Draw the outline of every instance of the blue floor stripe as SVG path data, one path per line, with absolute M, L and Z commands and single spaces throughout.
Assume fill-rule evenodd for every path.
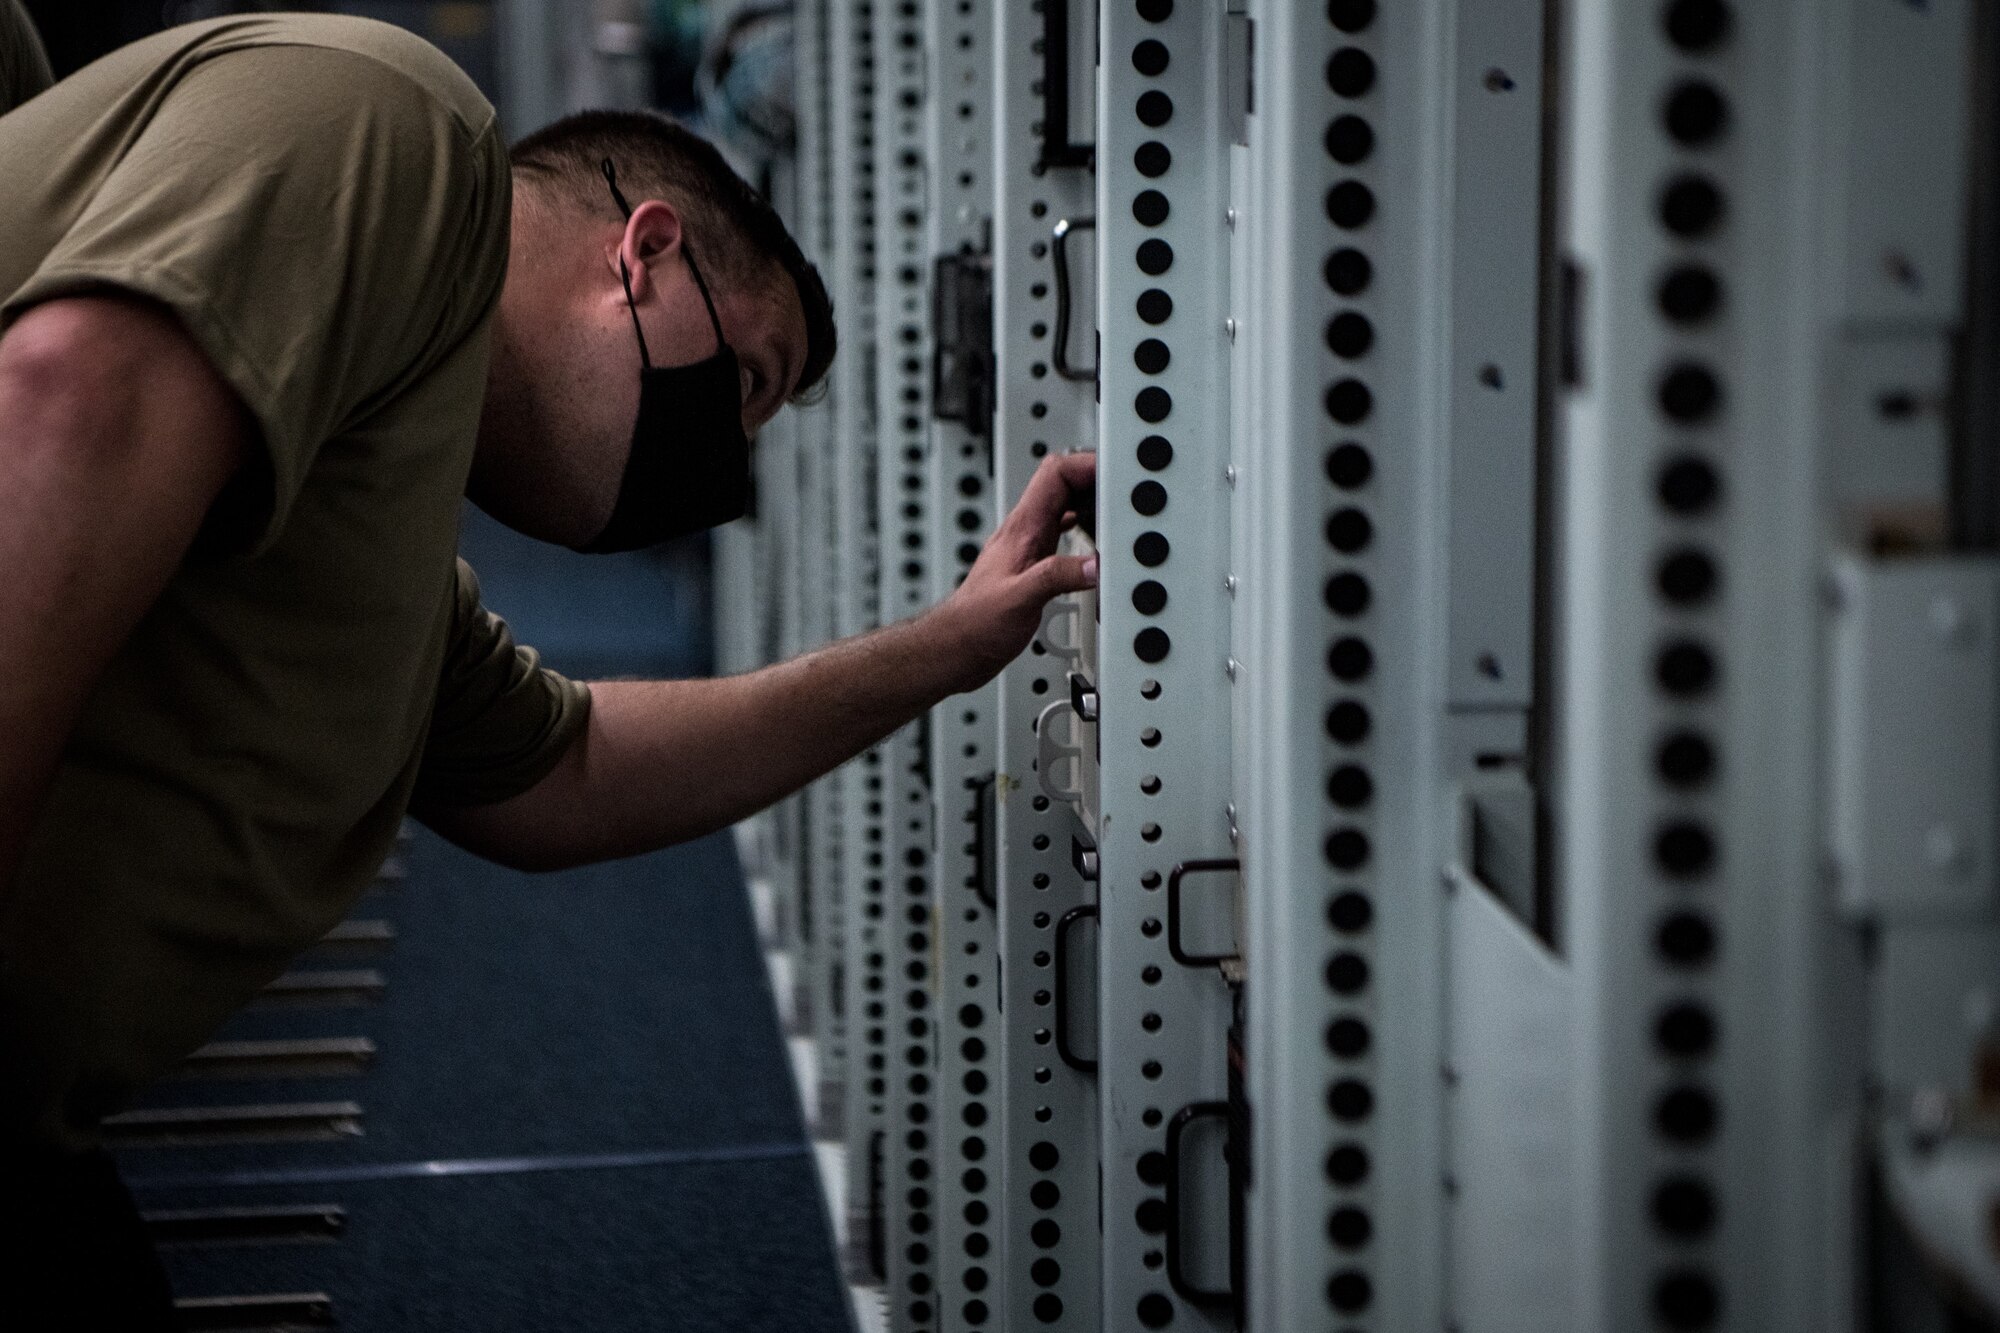
M 698 1149 L 667 1149 L 596 1154 L 576 1154 L 356 1164 L 347 1166 L 258 1169 L 153 1176 L 131 1175 L 126 1178 L 130 1187 L 160 1189 L 331 1184 L 403 1179 L 521 1174 L 554 1171 L 620 1169 L 775 1160 L 806 1155 L 812 1150 L 804 1141 Z

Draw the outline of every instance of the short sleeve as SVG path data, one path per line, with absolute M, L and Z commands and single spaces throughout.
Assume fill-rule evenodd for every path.
M 41 93 L 54 84 L 53 72 L 35 27 L 19 0 L 0 0 L 0 116 Z
M 467 126 L 453 105 L 414 76 L 368 54 L 310 45 L 270 45 L 212 54 L 171 79 L 157 106 L 71 226 L 0 313 L 6 319 L 44 300 L 109 288 L 148 297 L 170 308 L 259 423 L 268 475 L 244 544 L 255 551 L 275 541 L 321 445 L 359 427 L 483 326 L 504 278 L 510 178 L 494 125 Z M 422 78 L 464 79 L 441 54 L 431 51 Z
M 496 803 L 526 791 L 548 774 L 585 729 L 591 699 L 587 687 L 541 666 L 535 650 L 517 644 L 506 622 L 482 606 L 477 577 L 462 558 L 457 565 L 456 601 L 431 724 L 412 803 L 416 811 Z

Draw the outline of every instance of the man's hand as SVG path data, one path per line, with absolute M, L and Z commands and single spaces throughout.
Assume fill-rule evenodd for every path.
M 1091 452 L 1046 457 L 1031 479 L 1018 505 L 995 530 L 961 586 L 930 613 L 955 642 L 964 673 L 956 687 L 959 692 L 980 687 L 1024 651 L 1038 630 L 1045 605 L 1052 598 L 1096 585 L 1097 558 L 1056 555 L 1061 534 L 1094 502 L 1096 458 Z
M 1048 458 L 954 595 L 922 615 L 745 675 L 713 680 L 595 683 L 588 729 L 547 778 L 526 793 L 499 804 L 424 815 L 439 832 L 480 855 L 522 869 L 545 870 L 643 852 L 714 831 L 773 803 L 852 757 L 952 694 L 980 686 L 1028 646 L 1048 599 L 1096 583 L 1095 559 L 1055 555 L 1061 533 L 1093 500 L 1095 455 Z

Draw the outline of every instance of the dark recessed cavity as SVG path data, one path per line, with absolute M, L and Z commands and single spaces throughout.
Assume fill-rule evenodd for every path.
M 1329 710 L 1326 721 L 1326 727 L 1330 738 L 1342 744 L 1350 745 L 1357 744 L 1366 738 L 1372 728 L 1372 719 L 1367 709 L 1359 703 L 1351 700 L 1343 700 L 1334 704 Z
M 1661 280 L 1657 295 L 1660 309 L 1667 318 L 1683 325 L 1698 324 L 1711 317 L 1719 305 L 1721 293 L 1720 284 L 1712 271 L 1700 265 L 1684 264 L 1671 269 Z
M 1654 1311 L 1662 1323 L 1677 1333 L 1712 1329 L 1716 1324 L 1721 1312 L 1721 1297 L 1713 1279 L 1701 1271 L 1689 1268 L 1674 1270 L 1660 1277 L 1654 1286 L 1652 1301 Z
M 1148 189 L 1136 196 L 1132 207 L 1135 220 L 1148 227 L 1160 226 L 1167 220 L 1170 212 L 1169 203 L 1165 195 L 1156 190 Z
M 1651 1201 L 1651 1213 L 1656 1226 L 1665 1233 L 1684 1239 L 1695 1239 L 1707 1234 L 1715 1224 L 1717 1209 L 1714 1194 L 1705 1182 L 1695 1177 L 1682 1175 L 1667 1178 L 1656 1186 Z
M 1685 174 L 1673 178 L 1662 193 L 1660 201 L 1660 215 L 1663 225 L 1674 234 L 1691 239 L 1703 237 L 1710 233 L 1720 221 L 1723 209 L 1723 198 L 1716 186 L 1704 176 Z
M 1353 617 L 1362 614 L 1370 603 L 1372 595 L 1368 582 L 1361 576 L 1352 572 L 1342 572 L 1328 579 L 1324 592 L 1326 606 L 1336 614 L 1345 617 Z
M 1328 0 L 1328 20 L 1339 31 L 1350 34 L 1362 31 L 1371 25 L 1376 15 L 1376 0 Z
M 1329 670 L 1337 679 L 1352 682 L 1366 678 L 1373 669 L 1373 652 L 1364 640 L 1349 636 L 1338 639 L 1330 646 L 1327 657 Z
M 1143 241 L 1136 251 L 1136 262 L 1141 271 L 1150 276 L 1160 276 L 1171 268 L 1174 256 L 1171 246 L 1165 241 L 1156 238 Z
M 1668 509 L 1683 515 L 1691 516 L 1703 513 L 1711 509 L 1720 495 L 1720 480 L 1713 466 L 1703 459 L 1689 455 L 1670 460 L 1661 471 L 1657 489 L 1661 501 Z
M 1347 311 L 1339 314 L 1329 321 L 1326 332 L 1327 345 L 1336 355 L 1350 359 L 1364 355 L 1372 346 L 1374 333 L 1371 323 L 1365 316 L 1353 311 Z
M 1363 989 L 1369 981 L 1369 969 L 1364 959 L 1353 953 L 1340 953 L 1330 960 L 1326 969 L 1327 984 L 1332 990 L 1342 994 L 1353 994 Z
M 1326 1043 L 1329 1052 L 1342 1059 L 1355 1059 L 1366 1053 L 1371 1043 L 1371 1034 L 1366 1024 L 1355 1018 L 1343 1017 L 1334 1021 L 1327 1030 Z
M 1713 596 L 1719 577 L 1714 562 L 1705 552 L 1691 548 L 1683 548 L 1668 553 L 1661 560 L 1656 571 L 1656 585 L 1664 598 L 1679 605 L 1690 606 L 1705 602 Z
M 1170 545 L 1167 538 L 1161 533 L 1150 531 L 1139 534 L 1134 543 L 1134 557 L 1140 564 L 1150 568 L 1164 564 L 1170 554 Z
M 1148 141 L 1139 145 L 1134 154 L 1134 165 L 1141 175 L 1151 178 L 1159 178 L 1171 168 L 1172 156 L 1170 151 L 1162 142 Z
M 1721 400 L 1721 388 L 1713 373 L 1704 365 L 1693 362 L 1680 362 L 1670 367 L 1662 379 L 1658 391 L 1659 408 L 1669 419 L 1684 425 L 1695 425 L 1706 421 L 1714 415 Z
M 1706 784 L 1713 776 L 1717 764 L 1714 748 L 1706 737 L 1699 733 L 1685 730 L 1670 733 L 1662 740 L 1656 753 L 1656 769 L 1663 781 L 1677 788 L 1692 789 Z
M 1329 1152 L 1325 1168 L 1328 1179 L 1339 1186 L 1350 1187 L 1360 1183 L 1367 1178 L 1370 1167 L 1369 1159 L 1364 1149 L 1355 1144 L 1343 1144 L 1336 1147 Z
M 1335 52 L 1328 62 L 1326 78 L 1331 90 L 1342 97 L 1354 98 L 1362 96 L 1372 89 L 1376 80 L 1376 65 L 1368 53 L 1355 47 L 1343 47 Z
M 1360 181 L 1346 179 L 1332 187 L 1326 197 L 1326 212 L 1329 220 L 1342 229 L 1353 230 L 1366 225 L 1374 216 L 1375 200 L 1372 191 Z
M 1364 1120 L 1373 1113 L 1373 1093 L 1367 1084 L 1355 1079 L 1343 1079 L 1335 1082 L 1328 1092 L 1328 1108 L 1336 1118 L 1350 1123 Z
M 1153 516 L 1163 511 L 1168 501 L 1168 492 L 1159 482 L 1148 480 L 1137 484 L 1130 495 L 1134 509 L 1143 516 Z
M 1156 424 L 1166 419 L 1171 412 L 1172 402 L 1170 394 L 1162 387 L 1150 386 L 1141 390 L 1134 398 L 1134 410 L 1140 418 L 1150 424 Z
M 1134 641 L 1134 652 L 1141 660 L 1150 664 L 1162 661 L 1169 655 L 1171 648 L 1170 638 L 1165 631 L 1157 627 L 1149 627 L 1139 632 Z
M 1703 645 L 1690 639 L 1670 642 L 1662 648 L 1657 658 L 1655 672 L 1657 681 L 1666 692 L 1679 697 L 1688 698 L 1704 694 L 1713 687 L 1718 672 L 1712 653 Z
M 1371 155 L 1374 144 L 1374 134 L 1370 123 L 1359 116 L 1343 115 L 1331 122 L 1325 134 L 1325 147 L 1330 157 L 1343 165 L 1353 165 L 1364 161 Z
M 1664 11 L 1664 26 L 1668 37 L 1680 50 L 1695 54 L 1707 53 L 1719 47 L 1728 37 L 1732 24 L 1732 13 L 1724 0 L 1674 0 Z
M 1373 468 L 1372 457 L 1365 448 L 1355 443 L 1348 442 L 1338 445 L 1328 453 L 1326 469 L 1329 480 L 1343 489 L 1357 489 L 1371 479 Z
M 1337 895 L 1328 905 L 1328 919 L 1333 928 L 1343 933 L 1352 934 L 1365 930 L 1372 922 L 1372 905 L 1366 896 L 1356 891 L 1348 890 Z
M 1326 840 L 1324 852 L 1329 863 L 1339 870 L 1350 871 L 1358 869 L 1368 862 L 1371 852 L 1370 842 L 1359 829 L 1343 828 L 1330 833 Z
M 1171 443 L 1162 436 L 1152 435 L 1142 439 L 1137 448 L 1137 459 L 1141 466 L 1150 471 L 1162 471 L 1172 462 L 1173 450 Z
M 1149 288 L 1141 293 L 1136 302 L 1136 310 L 1142 320 L 1151 325 L 1161 325 L 1171 317 L 1174 303 L 1168 293 L 1158 288 Z
M 1137 100 L 1135 109 L 1138 119 L 1149 128 L 1160 128 L 1171 120 L 1174 110 L 1174 105 L 1169 95 L 1156 89 L 1143 93 Z
M 1366 419 L 1372 410 L 1372 394 L 1367 385 L 1359 380 L 1349 378 L 1338 381 L 1326 391 L 1326 410 L 1332 419 L 1344 425 L 1355 425 Z
M 1167 344 L 1156 338 L 1149 338 L 1139 342 L 1134 351 L 1134 363 L 1142 372 L 1150 375 L 1162 373 L 1171 362 L 1171 351 Z
M 1715 1048 L 1716 1028 L 1712 1014 L 1705 1008 L 1690 1001 L 1672 1005 L 1662 1011 L 1655 1023 L 1654 1038 L 1661 1050 L 1674 1057 L 1692 1059 L 1708 1055 Z
M 1329 799 L 1335 804 L 1347 808 L 1358 808 L 1366 805 L 1371 800 L 1373 792 L 1372 780 L 1365 769 L 1350 764 L 1339 767 L 1329 775 L 1327 786 Z
M 1157 40 L 1148 39 L 1139 43 L 1132 52 L 1132 64 L 1139 73 L 1148 77 L 1157 77 L 1165 72 L 1170 62 L 1170 54 L 1167 47 Z
M 1722 135 L 1728 123 L 1728 107 L 1722 96 L 1711 83 L 1701 80 L 1687 80 L 1675 86 L 1668 97 L 1663 114 L 1668 133 L 1683 146 L 1698 147 L 1710 144 Z
M 1702 876 L 1712 870 L 1716 859 L 1716 848 L 1713 836 L 1704 825 L 1690 820 L 1674 820 L 1662 826 L 1656 834 L 1654 842 L 1654 859 L 1661 869 L 1673 877 L 1687 879 Z
M 1342 248 L 1330 254 L 1324 265 L 1324 279 L 1331 290 L 1343 296 L 1352 296 L 1368 288 L 1372 278 L 1372 264 L 1366 255 L 1354 248 Z
M 1352 554 L 1366 548 L 1372 539 L 1372 524 L 1365 513 L 1355 508 L 1343 508 L 1330 516 L 1326 525 L 1326 536 L 1330 545 L 1343 553 Z
M 1672 965 L 1688 968 L 1704 966 L 1712 959 L 1716 948 L 1715 930 L 1706 918 L 1696 913 L 1683 911 L 1671 914 L 1662 921 L 1656 933 L 1655 943 L 1662 957 Z
M 1719 1117 L 1719 1111 L 1712 1095 L 1704 1088 L 1688 1085 L 1675 1088 L 1662 1095 L 1655 1106 L 1655 1126 L 1663 1136 L 1680 1143 L 1692 1144 L 1707 1141 L 1715 1131 Z

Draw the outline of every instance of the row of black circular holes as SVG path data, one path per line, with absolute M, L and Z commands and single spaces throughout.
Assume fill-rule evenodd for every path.
M 1354 822 L 1373 800 L 1374 777 L 1357 752 L 1372 728 L 1372 718 L 1364 701 L 1344 695 L 1331 703 L 1326 721 L 1329 737 L 1345 752 L 1327 778 L 1326 793 L 1336 825 L 1327 835 L 1323 853 L 1336 876 L 1363 875 L 1373 855 L 1367 833 Z M 1323 1164 L 1330 1183 L 1344 1192 L 1361 1189 L 1371 1169 L 1367 1149 L 1350 1135 L 1373 1115 L 1375 1093 L 1356 1065 L 1373 1047 L 1369 1024 L 1353 1013 L 1335 1012 L 1324 1034 L 1327 1051 L 1346 1068 L 1327 1089 L 1327 1109 L 1344 1133 Z M 1345 627 L 1332 638 L 1325 663 L 1336 691 L 1358 690 L 1374 671 L 1374 651 L 1366 638 L 1346 630 L 1369 609 L 1375 593 L 1362 571 L 1343 566 L 1330 575 L 1323 591 L 1327 609 Z M 1373 458 L 1363 444 L 1342 437 L 1324 460 L 1328 478 L 1342 498 L 1326 521 L 1325 538 L 1336 556 L 1355 560 L 1373 544 L 1374 523 L 1355 499 L 1373 478 Z M 1370 984 L 1370 964 L 1359 946 L 1373 919 L 1372 901 L 1362 887 L 1337 885 L 1327 911 L 1338 943 L 1325 968 L 1325 981 L 1339 1005 L 1359 1004 Z M 1358 1196 L 1349 1195 L 1327 1214 L 1327 1237 L 1341 1258 L 1325 1287 L 1326 1300 L 1340 1315 L 1358 1315 L 1372 1305 L 1373 1282 L 1352 1257 L 1372 1239 L 1373 1218 Z M 1378 77 L 1375 62 L 1363 48 L 1343 41 L 1330 57 L 1324 73 L 1331 93 L 1347 103 L 1372 93 Z M 1324 132 L 1324 150 L 1339 168 L 1356 168 L 1373 157 L 1374 129 L 1364 116 L 1345 110 L 1331 118 Z M 1325 201 L 1326 218 L 1339 232 L 1354 233 L 1374 219 L 1375 195 L 1363 181 L 1349 176 L 1330 186 Z M 1327 389 L 1323 407 L 1339 433 L 1362 424 L 1372 414 L 1373 392 L 1362 378 L 1343 373 Z M 1335 297 L 1355 298 L 1372 283 L 1372 262 L 1363 251 L 1342 243 L 1325 260 L 1323 278 Z M 1373 347 L 1375 332 L 1366 315 L 1344 308 L 1330 317 L 1324 335 L 1329 352 L 1346 363 L 1362 358 Z M 1373 27 L 1375 0 L 1329 0 L 1328 21 L 1343 38 L 1353 38 Z
M 1059 1184 L 1048 1176 L 1061 1164 L 1058 1145 L 1043 1139 L 1031 1145 L 1026 1155 L 1027 1165 L 1039 1176 L 1029 1186 L 1028 1197 L 1035 1210 L 1045 1213 L 1055 1210 L 1063 1198 Z M 1063 1275 L 1059 1261 L 1046 1252 L 1029 1261 L 1028 1277 L 1042 1289 L 1031 1304 L 1032 1313 L 1042 1324 L 1060 1321 L 1065 1307 L 1056 1289 Z M 1028 1238 L 1041 1251 L 1053 1250 L 1061 1241 L 1061 1225 L 1052 1217 L 1039 1217 L 1029 1225 Z M 1038 855 L 1060 856 L 1047 834 L 1037 834 L 1031 844 Z M 1038 304 L 1050 298 L 1048 283 L 1038 279 L 1029 284 L 1029 297 Z M 1029 203 L 1029 216 L 1037 223 L 1046 225 L 1048 203 L 1036 198 Z M 1038 910 L 1031 919 L 1036 930 L 1046 932 L 1054 928 L 1051 913 Z M 1044 318 L 1032 322 L 1029 335 L 1037 342 L 1047 338 L 1051 329 Z M 1030 418 L 1039 422 L 1048 416 L 1048 402 L 1038 399 L 1030 402 Z M 1048 242 L 1039 238 L 1029 245 L 1030 258 L 1039 261 L 1048 256 Z M 1050 688 L 1048 677 L 1037 675 L 1029 682 L 1032 693 L 1043 696 Z M 1030 366 L 1031 377 L 1038 380 L 1048 377 L 1048 362 L 1036 359 Z M 1054 1075 L 1051 1066 L 1036 1066 L 1033 1076 L 1038 1083 L 1048 1083 Z M 1051 965 L 1051 950 L 1043 947 L 1032 956 L 1037 968 Z M 1052 881 L 1048 872 L 1033 873 L 1033 888 L 1046 891 Z M 1045 440 L 1033 440 L 1030 445 L 1030 456 L 1041 459 L 1049 451 Z M 1035 1109 L 1036 1121 L 1046 1124 L 1053 1121 L 1053 1109 L 1045 1105 Z M 1031 802 L 1037 814 L 1046 814 L 1051 803 L 1039 794 Z M 969 1287 L 975 1274 L 982 1286 L 987 1278 L 983 1269 L 973 1268 L 966 1274 Z M 1044 87 L 1039 79 L 1030 82 L 1031 99 L 1041 97 Z M 1039 37 L 1031 43 L 1031 54 L 1039 56 L 1043 49 Z M 1043 176 L 1044 167 L 1038 162 L 1030 167 L 1031 175 Z M 984 1154 L 984 1142 L 975 1138 L 966 1141 Z M 1038 656 L 1047 651 L 1039 639 L 1031 647 Z M 1033 1033 L 1037 1044 L 1046 1044 L 1043 1029 Z M 1042 0 L 1034 0 L 1032 11 L 1041 13 Z M 967 1040 L 967 1047 L 984 1046 L 975 1038 Z M 1031 138 L 1039 135 L 1041 126 L 1031 126 Z M 970 1008 L 961 1017 L 978 1017 Z M 968 1172 L 984 1181 L 983 1172 Z
M 1140 94 L 1132 110 L 1141 126 L 1155 131 L 1170 123 L 1176 109 L 1168 92 L 1153 86 Z M 1135 43 L 1131 53 L 1132 68 L 1149 80 L 1165 74 L 1173 55 L 1165 43 L 1149 36 Z M 1158 426 L 1169 418 L 1174 403 L 1166 387 L 1150 383 L 1137 391 L 1132 408 L 1144 424 Z M 1144 179 L 1162 180 L 1172 169 L 1172 155 L 1165 143 L 1149 138 L 1135 148 L 1132 165 Z M 1174 251 L 1164 238 L 1150 237 L 1140 243 L 1133 260 L 1144 276 L 1160 280 L 1174 264 Z M 1148 187 L 1137 193 L 1131 206 L 1134 219 L 1149 230 L 1166 223 L 1172 204 L 1163 190 Z M 1163 285 L 1143 289 L 1135 303 L 1137 317 L 1155 329 L 1170 321 L 1175 303 Z M 1136 367 L 1146 376 L 1163 375 L 1172 361 L 1172 350 L 1164 339 L 1154 336 L 1142 339 L 1132 351 Z M 1164 473 L 1173 462 L 1174 446 L 1163 434 L 1148 434 L 1136 445 L 1136 459 L 1147 472 Z M 1148 528 L 1135 538 L 1132 554 L 1141 566 L 1155 570 L 1166 564 L 1171 548 L 1166 534 Z M 1134 485 L 1129 502 L 1142 518 L 1154 518 L 1165 510 L 1170 497 L 1162 482 L 1149 478 Z M 1168 632 L 1155 624 L 1136 633 L 1132 650 L 1141 661 L 1153 665 L 1165 660 L 1172 649 Z M 1137 1319 L 1147 1328 L 1162 1328 L 1173 1319 L 1177 1306 L 1164 1292 L 1144 1293 L 1136 1303 Z M 1143 616 L 1158 616 L 1168 604 L 1169 592 L 1159 578 L 1147 578 L 1133 587 L 1132 605 Z M 1136 1207 L 1135 1222 L 1144 1235 L 1160 1236 L 1169 1224 L 1164 1197 L 1146 1196 Z M 1162 1152 L 1148 1151 L 1135 1164 L 1140 1182 L 1153 1189 L 1164 1186 L 1167 1164 Z M 1173 14 L 1173 0 L 1136 0 L 1136 14 L 1147 23 L 1162 24 Z M 1159 1013 L 1144 1013 L 1140 1030 L 1156 1037 L 1164 1025 Z M 1148 1081 L 1161 1079 L 1165 1069 L 1158 1059 L 1143 1060 L 1140 1071 Z M 1149 916 L 1141 922 L 1142 935 L 1157 942 L 1162 930 L 1158 918 Z M 1162 968 L 1149 964 L 1142 968 L 1141 981 L 1150 987 L 1162 980 Z M 1156 1129 L 1164 1120 L 1159 1107 L 1146 1107 L 1141 1122 Z M 1141 888 L 1157 893 L 1162 877 L 1150 869 L 1141 876 Z M 1140 737 L 1143 745 L 1158 746 L 1163 738 L 1157 727 L 1146 727 Z M 1148 1268 L 1157 1271 L 1164 1263 L 1161 1251 L 1152 1248 L 1142 1258 Z M 1141 696 L 1155 702 L 1162 693 L 1158 683 L 1148 681 Z M 1151 840 L 1161 836 L 1158 824 L 1144 824 L 1141 835 Z
M 1661 103 L 1662 129 L 1673 143 L 1690 154 L 1712 148 L 1728 130 L 1729 107 L 1722 93 L 1707 79 L 1693 75 L 1671 85 Z M 1718 1210 L 1712 1183 L 1691 1171 L 1676 1171 L 1655 1182 L 1648 1205 L 1654 1227 L 1673 1241 L 1696 1242 L 1712 1232 Z M 1654 1315 L 1670 1329 L 1712 1328 L 1721 1316 L 1721 1292 L 1712 1273 L 1681 1263 L 1657 1275 L 1650 1295 Z M 1709 176 L 1685 169 L 1670 176 L 1660 197 L 1660 224 L 1677 242 L 1694 246 L 1721 226 L 1725 197 Z M 1694 542 L 1676 542 L 1659 557 L 1654 576 L 1656 593 L 1670 613 L 1697 611 L 1713 603 L 1722 579 L 1713 553 Z M 1712 422 L 1722 407 L 1723 389 L 1712 367 L 1691 356 L 1672 361 L 1659 381 L 1658 408 L 1675 429 L 1698 429 Z M 1658 477 L 1657 497 L 1667 521 L 1690 530 L 1715 508 L 1722 486 L 1712 462 L 1691 451 L 1676 451 Z M 1662 277 L 1656 295 L 1662 319 L 1677 329 L 1693 332 L 1713 320 L 1724 296 L 1721 282 L 1698 254 L 1674 264 Z M 1651 854 L 1662 873 L 1682 888 L 1711 876 L 1719 853 L 1710 825 L 1689 816 L 1671 816 L 1656 831 Z M 1675 635 L 1660 647 L 1655 664 L 1656 683 L 1673 705 L 1692 705 L 1711 694 L 1720 673 L 1713 646 L 1692 635 Z M 1691 726 L 1677 726 L 1661 739 L 1654 758 L 1655 774 L 1666 791 L 1682 799 L 1710 784 L 1718 763 L 1714 737 Z M 1720 1116 L 1713 1094 L 1693 1081 L 1677 1080 L 1654 1104 L 1655 1130 L 1675 1148 L 1695 1149 L 1711 1140 Z M 1682 998 L 1659 1013 L 1652 1033 L 1663 1057 L 1683 1068 L 1712 1054 L 1717 1037 L 1713 1011 L 1697 999 Z M 1733 23 L 1725 0 L 1674 0 L 1661 13 L 1665 35 L 1673 47 L 1687 56 L 1704 57 L 1723 47 Z M 1708 915 L 1676 905 L 1661 922 L 1655 941 L 1665 965 L 1680 973 L 1706 968 L 1717 948 L 1716 930 Z
M 927 1235 L 931 1228 L 929 1062 L 933 1041 L 930 1021 L 923 1015 L 928 1006 L 931 892 L 926 853 L 919 845 L 905 851 L 906 983 L 905 1064 L 908 1070 L 904 1107 L 907 1187 L 905 1224 L 914 1239 Z M 904 317 L 897 334 L 905 354 L 899 425 L 906 439 L 901 480 L 906 492 L 903 575 L 906 602 L 921 603 L 924 597 L 925 506 L 917 500 L 926 486 L 924 449 L 916 441 L 923 429 L 924 382 L 920 355 L 923 331 L 916 319 L 923 274 L 914 261 L 921 246 L 923 219 L 915 201 L 921 196 L 920 162 L 913 163 L 905 151 L 902 198 L 895 221 L 901 260 L 896 274 Z M 927 1256 L 918 1259 L 920 1240 L 912 1239 L 905 1284 L 913 1333 L 922 1333 L 934 1316 Z M 899 0 L 897 43 L 907 53 L 921 48 L 920 10 L 914 0 Z M 902 135 L 907 141 L 919 131 L 922 94 L 908 86 L 899 96 Z M 911 757 L 909 800 L 922 804 L 922 756 Z M 904 75 L 912 84 L 921 73 L 921 65 L 906 57 Z M 922 820 L 909 820 L 910 833 L 922 834 Z M 909 743 L 900 737 L 889 744 L 898 750 Z
M 989 1282 L 986 1270 L 978 1263 L 990 1250 L 990 1239 L 984 1228 L 990 1219 L 990 1209 L 983 1197 L 989 1184 L 985 1173 L 967 1153 L 967 1145 L 978 1141 L 981 1157 L 985 1150 L 984 1140 L 969 1137 L 959 1147 L 966 1164 L 960 1183 L 968 1199 L 961 1214 L 970 1228 L 963 1245 L 974 1262 L 960 1278 L 964 1289 L 975 1294 L 966 1301 L 961 1312 L 967 1325 L 980 1326 L 990 1318 L 990 1308 L 979 1294 Z M 976 1133 L 988 1121 L 989 1111 L 983 1097 L 989 1086 L 989 1076 L 982 1067 L 988 1057 L 985 1042 L 975 1037 L 961 1042 L 960 1053 L 968 1067 L 961 1083 L 968 1099 L 961 1112 L 965 1125 Z M 960 447 L 963 470 L 958 479 L 959 494 L 967 503 L 955 516 L 960 532 L 978 538 L 986 520 L 972 505 L 985 492 L 984 478 L 970 468 L 979 451 L 969 440 Z M 975 540 L 965 540 L 957 548 L 960 582 L 980 552 Z M 960 1009 L 961 1024 L 975 1028 L 983 1019 L 983 1009 L 970 1001 Z M 967 708 L 960 717 L 969 737 L 978 736 L 981 713 Z M 970 738 L 963 745 L 964 758 L 976 762 L 980 747 Z M 976 897 L 979 886 L 977 866 L 962 886 Z M 971 31 L 960 32 L 957 45 L 964 51 L 974 47 Z M 982 914 L 976 905 L 964 911 L 967 924 L 978 923 Z M 975 827 L 980 817 L 976 806 L 969 808 L 965 823 Z M 976 991 L 980 974 L 968 970 L 966 988 Z M 960 187 L 971 188 L 976 178 L 968 171 L 959 177 Z M 979 783 L 969 781 L 966 785 L 970 800 L 978 801 Z M 962 17 L 971 15 L 969 0 L 961 0 L 958 10 Z M 976 841 L 963 849 L 967 856 L 978 856 Z M 977 943 L 967 942 L 967 955 L 976 954 Z

